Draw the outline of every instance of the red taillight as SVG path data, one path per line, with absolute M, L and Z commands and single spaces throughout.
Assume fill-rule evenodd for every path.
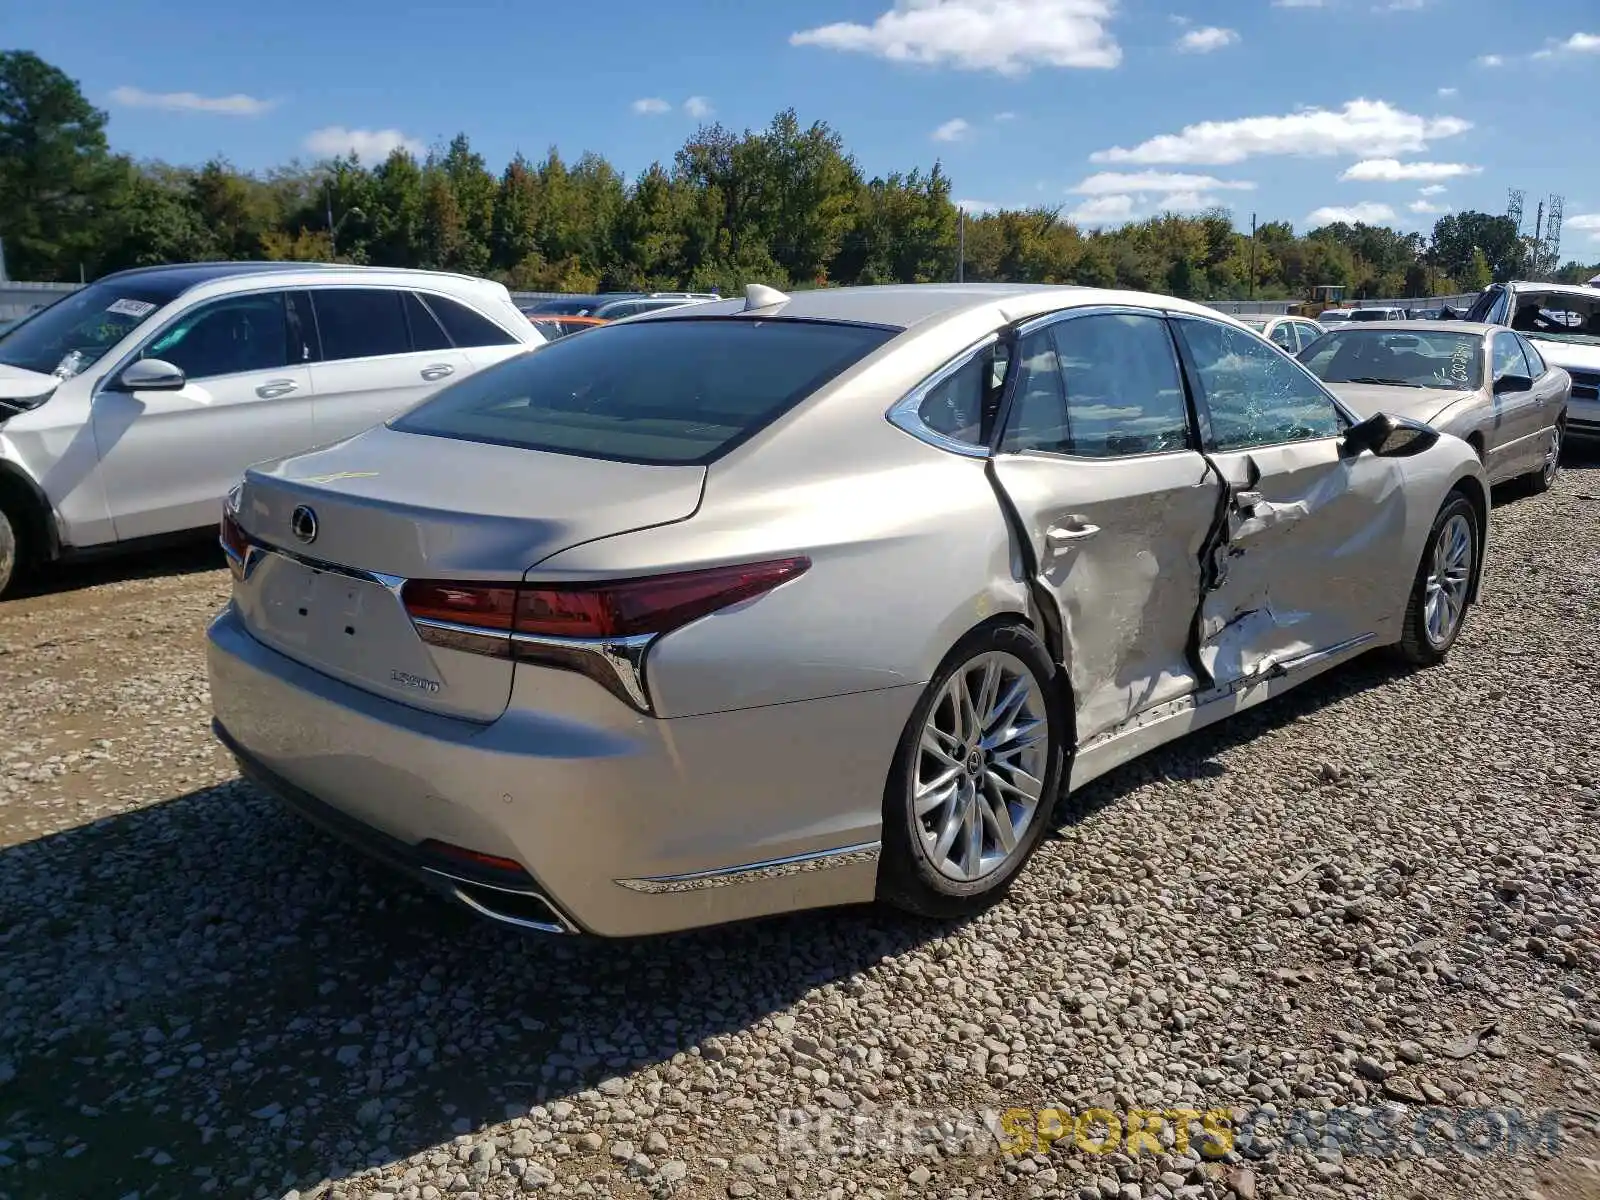
M 422 843 L 420 849 L 427 853 L 473 865 L 523 875 L 527 873 L 524 867 L 515 860 L 478 851 L 438 840 L 431 839 Z
M 413 580 L 404 584 L 401 598 L 411 617 L 498 630 L 511 631 L 518 590 L 514 587 L 456 582 Z
M 583 639 L 620 638 L 670 631 L 713 612 L 760 595 L 805 572 L 811 564 L 806 556 L 633 579 L 567 586 L 523 585 L 512 587 L 464 582 L 410 581 L 401 594 L 409 613 L 415 618 L 542 636 Z

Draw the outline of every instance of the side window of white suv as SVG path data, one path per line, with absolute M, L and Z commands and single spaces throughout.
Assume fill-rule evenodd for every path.
M 284 292 L 269 292 L 232 296 L 199 305 L 182 316 L 144 349 L 142 356 L 170 362 L 194 380 L 278 369 L 290 365 L 291 322 Z

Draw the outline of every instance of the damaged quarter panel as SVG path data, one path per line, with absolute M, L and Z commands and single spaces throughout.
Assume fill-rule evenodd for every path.
M 1206 320 L 1178 320 L 1200 394 L 1210 458 L 1230 487 L 1206 575 L 1197 626 L 1200 659 L 1217 684 L 1228 685 L 1268 675 L 1298 657 L 1375 638 L 1394 616 L 1395 593 L 1389 582 L 1399 572 L 1410 582 L 1414 558 L 1402 568 L 1411 504 L 1401 463 L 1367 454 L 1346 457 L 1342 439 L 1349 420 L 1330 395 L 1303 367 L 1229 326 Z

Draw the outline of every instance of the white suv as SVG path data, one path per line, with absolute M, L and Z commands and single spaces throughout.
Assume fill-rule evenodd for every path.
M 223 498 L 250 464 L 344 439 L 413 406 L 447 383 L 545 342 L 501 285 L 465 276 L 423 271 L 284 263 L 210 263 L 138 269 L 105 276 L 0 334 L 0 595 L 13 583 L 20 567 L 107 548 L 123 548 L 213 525 Z

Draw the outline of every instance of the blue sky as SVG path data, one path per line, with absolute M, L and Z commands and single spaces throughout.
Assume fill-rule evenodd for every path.
M 245 8 L 199 0 L 49 0 L 9 6 L 5 41 L 61 65 L 110 116 L 116 149 L 182 163 L 220 154 L 249 169 L 355 147 L 371 157 L 402 141 L 422 149 L 463 129 L 496 169 L 517 150 L 538 158 L 552 142 L 570 157 L 593 148 L 629 174 L 669 157 L 702 118 L 759 128 L 784 106 L 835 126 L 869 174 L 943 161 L 960 199 L 979 205 L 1057 205 L 1086 225 L 1223 201 L 1246 227 L 1251 213 L 1305 227 L 1344 215 L 1425 230 L 1445 209 L 1505 210 L 1507 187 L 1526 188 L 1529 227 L 1538 196 L 1566 195 L 1566 255 L 1600 259 L 1600 167 L 1594 123 L 1600 75 L 1600 4 L 1595 0 L 638 0 L 421 4 L 411 0 L 291 0 Z

